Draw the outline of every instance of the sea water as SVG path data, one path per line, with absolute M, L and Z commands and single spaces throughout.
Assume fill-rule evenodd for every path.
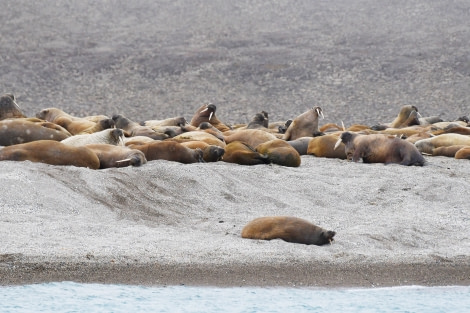
M 226 288 L 178 286 L 154 287 L 119 285 L 85 284 L 68 282 L 0 287 L 0 312 L 155 312 L 202 312 L 206 313 L 217 312 L 290 312 L 296 313 L 305 312 L 397 312 L 470 312 L 470 286 L 434 287 L 423 287 L 417 286 L 364 289 L 282 288 L 275 287 L 269 288 L 247 287 Z

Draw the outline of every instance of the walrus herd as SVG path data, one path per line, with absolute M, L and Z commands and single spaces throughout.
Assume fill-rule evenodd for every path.
M 27 117 L 16 102 L 14 95 L 6 93 L 0 99 L 0 160 L 41 162 L 53 165 L 69 165 L 94 169 L 129 166 L 141 166 L 152 160 L 164 160 L 184 163 L 207 162 L 225 162 L 243 165 L 274 164 L 291 167 L 300 167 L 302 155 L 339 159 L 356 162 L 424 166 L 426 162 L 423 155 L 453 157 L 457 159 L 470 159 L 470 126 L 468 117 L 463 116 L 451 121 L 444 121 L 437 116 L 421 117 L 416 106 L 408 105 L 403 106 L 395 119 L 388 123 L 373 125 L 354 124 L 348 127 L 332 123 L 320 125 L 323 114 L 322 108 L 316 106 L 285 121 L 270 122 L 266 111 L 259 112 L 247 123 L 231 125 L 220 120 L 216 115 L 217 107 L 213 104 L 204 104 L 193 113 L 189 122 L 182 116 L 136 122 L 120 113 L 112 116 L 98 115 L 81 117 L 73 116 L 58 108 L 41 109 L 34 117 Z M 279 238 L 289 242 L 320 245 L 332 242 L 335 232 L 325 230 L 304 220 L 292 217 L 264 217 L 251 222 L 243 230 L 242 237 L 267 240 Z

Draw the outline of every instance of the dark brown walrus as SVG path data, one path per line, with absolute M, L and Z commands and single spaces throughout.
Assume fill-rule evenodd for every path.
M 37 123 L 21 118 L 17 118 L 13 119 L 8 119 L 0 121 L 0 146 L 7 146 L 39 140 L 50 140 L 61 141 L 71 136 L 71 134 L 66 130 L 55 124 L 47 122 L 41 122 Z M 57 128 L 50 128 L 51 124 L 55 125 Z
M 293 243 L 321 245 L 333 242 L 336 232 L 326 230 L 307 221 L 296 217 L 282 216 L 272 216 L 270 217 L 263 217 L 257 218 L 247 224 L 243 229 L 241 233 L 242 238 L 267 240 L 278 239 Z
M 363 163 L 382 163 L 386 164 L 395 163 L 402 165 L 412 165 L 423 166 L 425 163 L 425 159 L 414 145 L 406 141 L 394 136 L 379 134 L 364 135 L 348 132 L 342 133 L 335 146 L 337 148 L 342 141 L 345 145 L 345 152 L 348 158 L 357 163 L 362 157 Z
M 158 160 L 162 160 L 173 161 L 187 164 L 190 163 L 204 162 L 203 155 L 203 151 L 200 149 L 192 149 L 184 146 L 180 143 L 173 141 L 154 141 L 148 143 L 138 144 L 134 144 L 128 145 L 128 147 L 142 151 L 146 157 L 147 161 Z
M 319 120 L 319 116 L 323 116 L 322 109 L 317 106 L 303 113 L 295 118 L 289 126 L 286 131 L 282 139 L 289 141 L 297 139 L 301 137 L 312 137 L 316 136 L 321 135 L 318 125 Z
M 34 162 L 39 162 L 54 165 L 70 165 L 80 167 L 87 167 L 91 169 L 99 169 L 100 165 L 100 162 L 97 155 L 92 151 L 85 147 L 79 147 L 69 146 L 57 141 L 51 140 L 39 140 L 32 142 L 5 147 L 0 150 L 0 160 L 23 161 L 28 160 Z

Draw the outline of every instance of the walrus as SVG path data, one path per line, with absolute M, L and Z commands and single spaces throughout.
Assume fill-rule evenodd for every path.
M 345 151 L 347 158 L 357 163 L 361 158 L 364 163 L 382 163 L 386 164 L 395 163 L 408 166 L 412 165 L 423 166 L 425 163 L 425 159 L 414 145 L 397 137 L 381 134 L 361 135 L 356 133 L 344 132 L 339 138 L 335 146 L 337 149 L 341 142 L 345 144 Z
M 15 96 L 12 94 L 8 93 L 3 95 L 0 98 L 0 120 L 14 118 L 24 118 L 26 117 L 21 110 L 15 100 Z
M 89 144 L 84 146 L 91 150 L 98 156 L 100 163 L 100 169 L 116 167 L 136 166 L 140 166 L 147 163 L 144 153 L 139 150 L 123 146 L 119 146 L 107 144 Z
M 140 125 L 145 126 L 151 127 L 160 126 L 176 126 L 180 127 L 185 125 L 188 124 L 185 118 L 181 116 L 177 116 L 179 117 L 174 117 L 161 120 L 147 120 L 143 122 L 140 123 Z
M 39 123 L 31 122 L 21 118 L 16 118 L 12 119 L 0 120 L 0 146 L 7 146 L 39 140 L 51 140 L 60 141 L 72 136 L 69 132 L 64 129 L 51 128 L 46 124 L 50 122 Z
M 332 238 L 336 235 L 335 231 L 326 230 L 303 219 L 295 217 L 285 216 L 268 216 L 254 219 L 250 222 L 242 229 L 241 238 L 266 240 L 281 239 L 287 242 L 319 246 L 330 243 L 335 240 Z
M 443 146 L 435 148 L 432 151 L 432 156 L 440 156 L 451 157 L 455 157 L 456 153 L 461 149 L 466 147 L 470 147 L 470 146 L 466 145 L 454 145 L 450 146 Z
M 148 143 L 140 144 L 136 144 L 128 145 L 128 147 L 142 151 L 146 157 L 147 161 L 158 160 L 162 160 L 173 161 L 187 164 L 191 163 L 204 162 L 203 155 L 203 151 L 200 149 L 192 149 L 188 148 L 177 142 L 173 141 L 154 141 Z
M 231 129 L 232 128 L 225 124 L 218 119 L 215 114 L 217 108 L 214 104 L 210 103 L 209 104 L 205 104 L 198 108 L 194 114 L 189 124 L 193 126 L 197 127 L 203 122 L 208 122 L 218 129 L 223 132 Z
M 294 140 L 289 141 L 285 141 L 289 144 L 301 155 L 305 155 L 307 154 L 308 146 L 310 142 L 313 138 L 318 138 L 316 137 L 301 137 Z
M 447 134 L 443 134 L 429 138 L 416 141 L 415 145 L 420 152 L 428 154 L 432 154 L 432 149 L 443 146 L 462 145 L 470 145 L 470 136 L 463 135 L 459 134 L 449 133 Z
M 285 132 L 282 138 L 287 141 L 294 140 L 301 137 L 314 137 L 322 134 L 319 130 L 318 124 L 319 122 L 319 116 L 323 116 L 322 109 L 317 106 L 309 110 L 296 117 L 289 126 Z
M 236 141 L 241 141 L 247 143 L 249 146 L 254 147 L 258 146 L 260 144 L 271 140 L 278 139 L 275 135 L 269 132 L 259 129 L 241 129 L 230 132 L 232 134 L 224 136 L 226 144 Z
M 85 134 L 72 136 L 61 141 L 64 144 L 74 146 L 82 146 L 90 144 L 102 144 L 119 145 L 124 146 L 123 139 L 123 131 L 118 128 L 113 128 L 111 129 L 106 129 L 102 131 L 94 133 L 89 134 Z
M 0 149 L 0 160 L 23 161 L 30 160 L 28 161 L 44 163 L 52 165 L 70 165 L 80 167 L 86 167 L 92 169 L 99 169 L 100 163 L 98 156 L 91 150 L 85 147 L 77 147 L 66 145 L 58 141 L 50 140 L 39 140 L 10 146 Z
M 266 164 L 270 163 L 269 158 L 265 155 L 263 155 L 258 152 L 252 147 L 244 142 L 238 141 L 234 141 L 226 145 L 224 154 L 221 161 L 243 165 L 251 165 Z
M 346 159 L 345 147 L 344 143 L 340 142 L 339 146 L 335 149 L 335 145 L 340 137 L 334 134 L 327 134 L 327 135 L 311 138 L 307 148 L 307 153 L 305 154 L 312 155 L 318 157 L 335 158 L 342 159 Z
M 62 110 L 57 108 L 46 108 L 37 113 L 36 112 L 36 117 L 43 120 L 57 124 L 63 127 L 73 135 L 81 134 L 85 133 L 89 133 L 109 128 L 114 126 L 114 123 L 108 119 L 103 119 L 103 121 L 97 125 L 97 122 L 90 120 L 86 118 L 82 118 L 70 115 Z
M 166 140 L 172 140 L 173 141 L 183 143 L 183 142 L 192 141 L 202 141 L 207 143 L 208 144 L 212 145 L 216 145 L 222 148 L 224 148 L 226 145 L 225 141 L 221 140 L 217 137 L 208 132 L 202 131 L 190 131 Z
M 115 127 L 123 130 L 126 137 L 141 136 L 146 136 L 151 138 L 155 140 L 163 140 L 171 137 L 167 134 L 163 133 L 159 133 L 154 130 L 150 127 L 141 125 L 120 114 L 116 114 L 111 117 L 115 123 Z
M 464 147 L 458 150 L 455 155 L 455 159 L 470 159 L 470 146 L 468 147 Z
M 192 141 L 182 142 L 181 144 L 186 147 L 193 149 L 201 149 L 203 152 L 203 160 L 206 162 L 213 162 L 220 161 L 225 152 L 225 149 L 219 146 L 215 145 L 210 145 L 203 141 L 198 141 L 194 140 L 196 141 Z
M 301 159 L 300 155 L 297 150 L 284 140 L 280 139 L 276 139 L 262 143 L 255 147 L 255 150 L 261 154 L 266 156 L 271 163 L 284 166 L 291 167 L 299 167 L 301 163 Z
M 266 111 L 261 111 L 263 112 L 256 113 L 248 124 L 247 123 L 246 129 L 264 128 L 268 128 L 269 127 L 269 123 L 268 114 Z

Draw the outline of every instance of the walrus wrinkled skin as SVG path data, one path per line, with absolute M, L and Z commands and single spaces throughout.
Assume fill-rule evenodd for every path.
M 335 145 L 336 149 L 341 142 L 345 144 L 345 152 L 348 158 L 357 163 L 361 158 L 364 163 L 382 163 L 387 164 L 394 163 L 407 166 L 412 165 L 423 166 L 425 163 L 425 159 L 414 145 L 406 141 L 394 136 L 379 134 L 364 135 L 348 132 L 343 132 Z
M 158 160 L 162 160 L 173 161 L 187 164 L 191 163 L 204 162 L 203 155 L 203 151 L 200 149 L 193 149 L 186 147 L 179 143 L 174 141 L 156 141 L 147 143 L 139 144 L 134 144 L 128 145 L 128 147 L 142 151 L 146 157 L 147 161 Z
M 215 114 L 217 108 L 214 104 L 210 103 L 209 104 L 205 104 L 198 108 L 194 114 L 189 124 L 197 128 L 201 123 L 205 122 L 209 122 L 211 124 L 219 130 L 223 132 L 231 130 L 231 127 L 225 124 L 218 119 Z
M 122 130 L 118 128 L 113 128 L 111 129 L 106 129 L 99 132 L 89 134 L 85 134 L 72 136 L 61 141 L 63 143 L 68 145 L 77 146 L 82 146 L 90 144 L 102 144 L 119 145 L 123 145 L 123 140 L 124 134 Z
M 0 149 L 0 160 L 23 161 L 28 160 L 34 162 L 39 162 L 54 165 L 70 165 L 80 167 L 86 167 L 92 169 L 99 169 L 100 163 L 98 156 L 91 150 L 85 147 L 79 147 L 69 146 L 57 141 L 51 140 L 40 140 L 6 147 Z
M 242 165 L 251 165 L 266 164 L 271 163 L 269 159 L 266 155 L 262 155 L 249 145 L 243 142 L 239 141 L 235 141 L 226 145 L 224 154 L 222 157 L 222 161 L 230 163 L 234 163 Z
M 319 122 L 319 116 L 323 116 L 322 109 L 317 106 L 303 113 L 295 118 L 286 130 L 282 139 L 289 141 L 297 139 L 301 137 L 314 137 L 322 134 L 319 130 L 318 124 Z
M 281 139 L 276 139 L 260 144 L 254 149 L 261 154 L 266 156 L 271 163 L 284 166 L 291 167 L 299 167 L 301 163 L 301 159 L 300 155 L 295 148 L 294 148 L 287 142 Z
M 119 146 L 107 144 L 89 144 L 85 146 L 85 147 L 91 150 L 98 156 L 100 163 L 100 169 L 116 167 L 136 166 L 140 166 L 147 163 L 144 153 L 139 150 L 123 146 Z
M 55 124 L 58 127 L 50 128 L 49 122 L 34 122 L 21 118 L 16 118 L 14 119 L 7 119 L 0 121 L 0 146 L 7 146 L 39 140 L 50 140 L 61 141 L 72 136 L 69 132 Z
M 12 94 L 7 93 L 7 94 L 2 95 L 0 98 L 0 120 L 14 118 L 24 118 L 26 117 L 22 112 L 15 100 L 15 96 Z
M 303 219 L 295 217 L 283 216 L 273 216 L 269 217 L 263 217 L 257 218 L 247 224 L 242 230 L 241 234 L 242 238 L 266 240 L 281 239 L 287 242 L 319 246 L 330 243 L 335 240 L 332 238 L 336 235 L 336 231 L 328 231 Z

